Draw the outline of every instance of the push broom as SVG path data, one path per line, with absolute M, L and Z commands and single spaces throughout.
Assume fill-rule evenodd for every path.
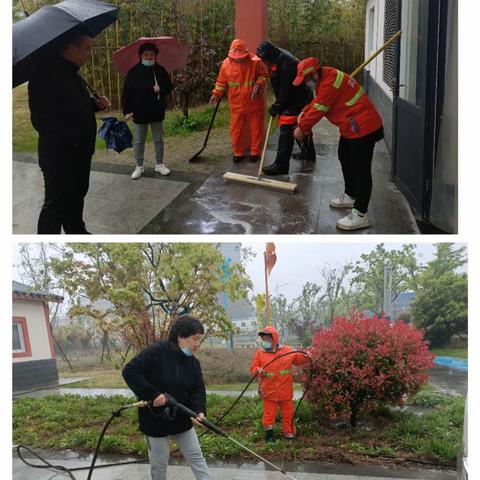
M 253 185 L 275 189 L 290 193 L 293 193 L 297 191 L 297 184 L 293 183 L 267 179 L 262 177 L 262 170 L 265 158 L 267 144 L 273 117 L 270 116 L 264 143 L 261 159 L 257 176 L 242 174 L 234 172 L 227 172 L 222 176 L 225 180 L 249 185 Z M 373 54 L 349 76 L 355 76 L 378 55 L 389 46 L 403 33 L 399 31 L 394 35 L 379 49 Z
M 248 175 L 232 172 L 226 172 L 223 176 L 224 180 L 230 181 L 276 189 L 291 193 L 294 193 L 297 189 L 297 185 L 293 183 L 262 178 L 262 170 L 264 163 L 268 139 L 273 117 L 270 116 L 266 134 L 257 176 Z

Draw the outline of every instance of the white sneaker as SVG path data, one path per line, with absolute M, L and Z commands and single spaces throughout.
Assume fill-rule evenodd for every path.
M 132 179 L 137 179 L 141 177 L 145 170 L 143 166 L 137 166 L 133 172 L 131 176 Z
M 339 198 L 335 198 L 330 200 L 330 206 L 334 208 L 353 208 L 355 201 L 356 200 L 346 194 L 342 194 Z
M 339 219 L 336 223 L 337 228 L 344 230 L 353 230 L 365 228 L 369 227 L 370 223 L 367 214 L 361 216 L 356 209 L 352 208 L 351 212 L 345 218 Z
M 157 164 L 155 168 L 155 171 L 165 176 L 170 174 L 171 172 L 162 162 L 161 164 Z

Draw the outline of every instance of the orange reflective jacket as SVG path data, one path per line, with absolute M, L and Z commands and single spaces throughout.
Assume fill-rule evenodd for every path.
M 260 60 L 254 60 L 250 54 L 246 60 L 241 62 L 235 61 L 228 57 L 223 61 L 213 92 L 214 95 L 221 96 L 227 91 L 231 110 L 238 113 L 248 113 L 264 109 L 264 100 L 263 95 L 257 95 L 253 101 L 251 98 L 254 87 L 257 83 L 261 88 L 265 88 L 266 81 L 268 74 L 266 67 Z
M 293 397 L 293 377 L 292 366 L 305 364 L 309 361 L 303 353 L 296 353 L 288 355 L 276 360 L 267 367 L 263 373 L 259 375 L 260 379 L 259 391 L 262 398 L 272 401 L 280 401 L 291 400 Z M 275 351 L 267 351 L 263 349 L 258 349 L 253 357 L 250 369 L 250 372 L 253 376 L 257 372 L 258 368 L 262 368 L 273 359 L 293 350 L 289 345 L 279 346 L 279 336 L 277 330 L 273 327 L 267 327 L 261 331 L 266 331 L 272 334 L 273 340 L 273 344 L 277 346 Z
M 316 96 L 311 103 L 304 108 L 299 121 L 299 128 L 306 134 L 310 133 L 312 128 L 324 115 L 328 120 L 339 128 L 341 136 L 352 139 L 366 136 L 382 127 L 382 119 L 362 87 L 349 75 L 332 67 L 322 67 L 320 81 L 316 88 Z

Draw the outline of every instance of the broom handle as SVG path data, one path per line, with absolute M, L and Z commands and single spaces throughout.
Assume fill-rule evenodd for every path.
M 273 118 L 271 115 L 270 117 L 265 138 L 264 146 L 263 147 L 261 159 L 258 172 L 257 179 L 260 179 L 261 177 L 262 170 L 264 163 L 266 151 L 268 140 L 269 135 Z
M 400 31 L 399 31 L 395 34 L 379 49 L 373 54 L 353 72 L 349 75 L 354 78 L 358 73 L 362 71 L 365 66 L 367 65 L 376 57 L 394 42 L 402 33 L 401 29 Z

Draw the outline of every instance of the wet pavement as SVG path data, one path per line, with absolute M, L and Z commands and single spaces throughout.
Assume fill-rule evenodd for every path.
M 210 176 L 191 172 L 173 171 L 171 176 L 164 178 L 148 167 L 143 177 L 136 181 L 130 179 L 131 165 L 110 164 L 94 161 L 92 165 L 91 184 L 85 203 L 85 218 L 88 229 L 94 233 L 131 234 L 137 233 L 152 234 L 330 234 L 343 233 L 335 228 L 336 220 L 346 215 L 346 210 L 331 209 L 328 200 L 344 192 L 341 168 L 337 158 L 338 133 L 336 127 L 323 120 L 315 129 L 317 160 L 313 173 L 301 173 L 302 162 L 291 159 L 290 175 L 276 177 L 274 179 L 298 183 L 299 193 L 293 194 L 257 187 L 225 182 L 222 175 L 227 171 L 257 175 L 258 164 L 245 163 L 233 165 L 229 159 Z M 390 180 L 390 157 L 383 142 L 379 142 L 375 149 L 373 164 L 373 191 L 369 211 L 372 227 L 353 233 L 368 234 L 415 234 L 419 232 L 407 201 Z M 43 181 L 35 154 L 13 153 L 13 233 L 35 233 L 37 220 L 43 198 Z M 265 165 L 271 163 L 275 156 L 278 131 L 270 137 Z M 203 155 L 208 155 L 208 147 Z
M 427 480 L 456 480 L 456 473 L 451 471 L 391 469 L 380 467 L 370 467 L 346 465 L 325 465 L 312 462 L 303 464 L 284 463 L 278 465 L 298 480 Z M 288 477 L 279 472 L 272 471 L 271 467 L 266 468 L 263 463 L 230 462 L 218 462 L 208 461 L 213 480 L 284 480 Z M 147 463 L 97 468 L 92 476 L 96 480 L 150 480 L 149 467 Z M 14 450 L 13 457 L 13 480 L 48 480 L 68 478 L 67 474 L 43 469 L 35 469 L 23 463 Z M 60 465 L 70 468 L 89 466 L 91 461 L 91 455 L 86 456 L 75 452 L 53 452 L 34 450 L 54 465 Z M 167 480 L 193 480 L 194 477 L 189 467 L 185 466 L 181 460 L 172 459 L 168 468 Z M 124 462 L 135 459 L 119 456 L 105 455 L 98 458 L 96 465 L 119 462 Z M 81 480 L 86 479 L 88 475 L 88 470 L 74 472 L 74 478 Z M 25 457 L 29 458 L 30 454 L 24 453 Z M 31 462 L 38 463 L 38 459 Z
M 431 376 L 429 382 L 434 385 L 435 390 L 441 393 L 453 396 L 465 396 L 468 388 L 468 374 L 464 371 L 443 366 L 437 365 L 428 372 Z
M 230 234 L 326 234 L 346 233 L 335 229 L 336 220 L 346 215 L 347 211 L 329 207 L 329 200 L 343 192 L 343 183 L 340 164 L 337 158 L 338 135 L 337 128 L 325 121 L 317 125 L 315 132 L 317 159 L 313 173 L 301 173 L 302 162 L 292 159 L 290 163 L 290 174 L 271 178 L 298 184 L 298 193 L 292 194 L 269 189 L 224 181 L 222 175 L 227 171 L 257 176 L 258 165 L 245 162 L 235 165 L 230 161 L 217 171 L 173 214 L 167 206 L 141 233 Z M 373 163 L 373 190 L 369 213 L 372 227 L 354 233 L 386 234 L 415 234 L 419 232 L 407 201 L 394 185 L 389 182 L 390 157 L 383 142 L 379 142 L 376 146 Z M 270 137 L 265 165 L 274 161 L 278 131 Z

